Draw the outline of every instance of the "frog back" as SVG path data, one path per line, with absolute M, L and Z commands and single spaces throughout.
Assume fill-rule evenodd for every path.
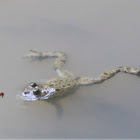
M 48 89 L 50 89 L 54 91 L 53 93 L 53 97 L 62 96 L 68 93 L 72 90 L 76 88 L 77 86 L 77 82 L 76 78 L 56 78 L 52 79 L 48 81 L 43 84 L 43 88 L 47 90 Z

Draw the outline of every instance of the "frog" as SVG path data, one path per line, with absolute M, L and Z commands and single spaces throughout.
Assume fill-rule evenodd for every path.
M 74 75 L 70 72 L 62 69 L 62 67 L 66 61 L 67 60 L 67 56 L 65 53 L 61 52 L 41 52 L 33 50 L 31 50 L 23 57 L 27 58 L 38 59 L 42 59 L 55 58 L 54 68 L 58 75 L 58 77 L 54 78 L 42 83 L 30 82 L 29 86 L 28 84 L 27 86 L 22 93 L 22 96 L 24 100 L 32 101 L 39 100 L 50 100 L 55 99 L 59 97 L 64 97 L 62 96 L 69 95 L 67 94 L 73 92 L 71 91 L 81 86 L 85 86 L 90 85 L 99 84 L 109 79 L 115 75 L 120 72 L 122 72 L 135 75 L 138 76 L 140 76 L 140 70 L 135 68 L 129 67 L 117 67 L 102 73 L 98 78 L 91 78 L 79 77 Z

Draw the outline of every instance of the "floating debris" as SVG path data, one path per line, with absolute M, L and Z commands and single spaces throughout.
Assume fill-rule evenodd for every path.
M 3 99 L 4 94 L 5 93 L 0 93 L 0 97 L 1 95 Z

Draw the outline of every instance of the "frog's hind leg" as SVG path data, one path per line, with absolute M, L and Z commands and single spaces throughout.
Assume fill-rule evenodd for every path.
M 78 81 L 78 85 L 84 85 L 97 84 L 101 83 L 106 80 L 109 79 L 119 72 L 122 72 L 135 75 L 140 76 L 140 70 L 128 67 L 118 67 L 120 68 L 116 68 L 109 71 L 105 72 L 98 77 L 97 79 L 87 78 L 79 78 Z
M 51 58 L 56 58 L 54 65 L 54 67 L 56 71 L 60 77 L 66 77 L 73 76 L 71 73 L 66 71 L 62 70 L 62 66 L 63 66 L 67 59 L 66 55 L 64 53 L 60 52 L 38 52 L 33 50 L 29 50 L 31 51 L 26 55 L 24 56 L 27 57 L 36 58 L 40 59 Z

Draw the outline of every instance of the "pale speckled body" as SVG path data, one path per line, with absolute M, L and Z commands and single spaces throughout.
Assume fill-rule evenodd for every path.
M 44 83 L 38 84 L 37 84 L 33 82 L 28 85 L 25 89 L 22 94 L 23 95 L 23 99 L 28 100 L 36 100 L 51 99 L 65 95 L 77 87 L 83 85 L 98 84 L 112 77 L 119 72 L 123 72 L 135 75 L 140 76 L 140 70 L 128 67 L 121 67 L 113 69 L 109 71 L 105 72 L 95 79 L 91 78 L 82 78 L 76 77 L 72 74 L 69 72 L 65 71 L 61 69 L 62 66 L 66 60 L 66 56 L 64 53 L 58 52 L 40 52 L 32 51 L 25 57 L 39 58 L 37 59 L 42 58 L 55 57 L 57 58 L 55 62 L 55 69 L 58 74 L 61 77 L 55 78 L 54 78 Z
M 41 87 L 42 88 L 48 90 L 46 89 L 51 89 L 51 88 L 55 89 L 55 90 L 52 97 L 56 97 L 65 95 L 65 94 L 69 93 L 69 92 L 77 87 L 77 79 L 73 78 L 54 78 L 42 84 Z M 45 93 L 41 95 L 42 97 L 45 96 L 46 93 Z
M 23 93 L 24 99 L 29 100 L 35 100 L 50 99 L 66 95 L 67 94 L 77 87 L 78 85 L 78 78 L 70 77 L 72 78 L 68 77 L 62 78 L 57 77 L 59 78 L 54 78 L 50 80 L 47 81 L 47 82 L 39 84 L 33 83 L 29 84 L 25 89 Z M 31 86 L 34 84 L 36 86 Z M 32 97 L 31 99 L 29 98 Z

